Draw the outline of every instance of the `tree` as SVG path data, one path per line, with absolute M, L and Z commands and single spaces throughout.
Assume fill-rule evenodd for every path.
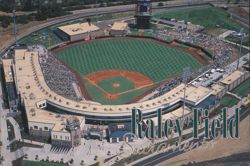
M 127 3 L 127 0 L 123 0 L 122 3 L 124 5 L 128 4 Z
M 110 5 L 110 1 L 109 0 L 105 0 L 106 4 L 106 6 L 109 6 Z
M 18 16 L 17 19 L 17 23 L 23 24 L 27 24 L 29 20 L 28 16 L 26 15 L 20 15 L 22 16 Z
M 54 1 L 50 3 L 45 5 L 41 5 L 37 11 L 36 18 L 38 20 L 46 20 L 47 18 L 51 18 L 61 16 L 67 14 L 69 14 L 63 10 L 61 6 L 62 5 L 57 4 Z
M 158 5 L 159 6 L 164 6 L 164 3 L 163 2 L 159 2 Z
M 11 0 L 1 0 L 0 3 L 0 11 L 8 12 L 12 12 L 12 11 L 14 8 L 15 1 Z
M 31 0 L 26 0 L 24 3 L 24 5 L 23 10 L 27 11 L 31 11 L 33 8 L 33 1 Z
M 4 28 L 6 28 L 10 25 L 11 21 L 11 17 L 7 16 L 2 16 L 1 18 L 0 16 L 1 26 Z
M 38 21 L 45 20 L 47 19 L 46 14 L 45 16 L 41 10 L 38 10 L 36 16 L 35 16 Z

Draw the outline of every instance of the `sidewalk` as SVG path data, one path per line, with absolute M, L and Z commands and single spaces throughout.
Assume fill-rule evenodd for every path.
M 0 109 L 0 125 L 1 131 L 0 140 L 2 141 L 1 152 L 2 157 L 3 155 L 4 161 L 2 162 L 2 166 L 11 166 L 12 164 L 12 158 L 10 154 L 10 150 L 8 149 L 7 148 L 7 147 L 9 144 L 10 143 L 8 139 L 7 141 L 8 136 L 8 132 L 6 120 L 6 114 L 5 109 L 4 111 L 2 107 Z

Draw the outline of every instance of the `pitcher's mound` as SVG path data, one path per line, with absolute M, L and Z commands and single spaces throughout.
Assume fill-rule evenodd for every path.
M 113 83 L 112 86 L 114 88 L 119 88 L 120 86 L 120 84 L 118 83 Z

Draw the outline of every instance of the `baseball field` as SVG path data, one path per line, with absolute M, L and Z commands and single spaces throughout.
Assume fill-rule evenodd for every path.
M 106 38 L 83 42 L 61 48 L 55 51 L 57 57 L 63 62 L 80 74 L 82 81 L 92 99 L 103 104 L 122 104 L 127 103 L 151 89 L 164 80 L 180 75 L 185 67 L 189 66 L 193 69 L 199 69 L 204 63 L 194 56 L 196 53 L 194 49 L 190 53 L 190 48 L 183 47 L 179 49 L 173 45 L 160 42 L 152 39 L 131 38 L 125 37 L 127 38 Z

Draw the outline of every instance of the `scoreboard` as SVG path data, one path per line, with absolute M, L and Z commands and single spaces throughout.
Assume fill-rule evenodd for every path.
M 142 29 L 149 29 L 150 27 L 150 20 L 152 11 L 150 10 L 152 9 L 151 0 L 137 0 L 136 9 L 135 8 L 135 13 L 137 28 Z
M 138 0 L 137 2 L 136 15 L 139 16 L 151 16 L 151 1 L 149 0 Z

